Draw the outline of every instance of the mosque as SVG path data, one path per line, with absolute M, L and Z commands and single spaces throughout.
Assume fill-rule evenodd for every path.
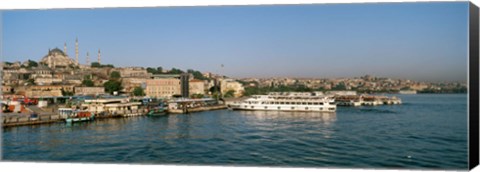
M 90 66 L 90 59 L 89 54 L 87 51 L 86 61 L 86 65 L 81 65 L 79 61 L 78 44 L 78 39 L 76 39 L 75 46 L 75 60 L 69 57 L 67 53 L 67 47 L 65 42 L 64 46 L 64 50 L 63 51 L 58 48 L 55 48 L 51 50 L 49 48 L 48 54 L 43 57 L 40 61 L 40 63 L 47 65 L 48 67 L 52 69 L 56 69 L 79 67 L 83 67 Z M 97 61 L 100 65 L 101 62 L 100 59 L 101 55 L 99 49 L 98 53 L 98 57 Z

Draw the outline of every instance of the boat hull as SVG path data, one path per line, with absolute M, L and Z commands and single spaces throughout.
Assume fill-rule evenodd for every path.
M 228 109 L 235 110 L 239 110 L 258 111 L 280 111 L 299 112 L 335 112 L 336 110 L 336 106 L 325 106 L 321 107 L 317 106 L 271 106 L 255 106 L 229 105 Z

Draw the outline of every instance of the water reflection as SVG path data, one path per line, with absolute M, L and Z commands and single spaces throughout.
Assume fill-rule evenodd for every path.
M 298 120 L 316 122 L 320 122 L 326 125 L 330 125 L 336 121 L 337 120 L 336 113 L 326 112 L 298 112 L 278 111 L 239 111 L 239 114 L 252 116 L 260 120 L 272 119 L 281 120 Z

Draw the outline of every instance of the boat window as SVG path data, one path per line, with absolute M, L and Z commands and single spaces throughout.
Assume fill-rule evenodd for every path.
M 308 110 L 308 107 L 305 107 L 305 110 Z
M 266 106 L 263 108 L 267 109 L 269 107 Z
M 291 103 L 289 102 L 284 103 L 288 105 Z
M 335 108 L 329 108 L 329 110 L 335 110 Z
M 325 103 L 320 103 L 320 105 L 323 105 Z
M 319 103 L 318 102 L 314 102 L 313 105 L 318 105 Z
M 302 105 L 306 105 L 306 102 L 303 102 Z
M 280 107 L 277 107 L 277 109 L 280 109 Z
M 251 106 L 252 110 L 254 107 L 255 106 Z
M 281 105 L 286 104 L 284 102 L 280 102 Z
M 308 105 L 312 105 L 312 103 L 310 102 L 307 103 Z
M 294 108 L 296 107 L 291 107 L 292 110 L 296 109 Z

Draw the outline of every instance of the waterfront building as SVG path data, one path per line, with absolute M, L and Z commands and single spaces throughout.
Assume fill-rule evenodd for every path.
M 103 113 L 116 114 L 126 115 L 130 113 L 137 113 L 141 104 L 141 102 L 129 102 L 129 98 L 104 98 L 100 99 L 95 99 L 85 100 L 81 105 L 81 109 L 84 110 L 95 113 L 95 114 L 99 113 Z
M 189 91 L 190 95 L 197 94 L 203 94 L 201 95 L 205 94 L 205 82 L 201 80 L 195 79 L 189 81 Z
M 100 95 L 105 94 L 105 88 L 103 87 L 75 87 L 75 95 L 85 95 L 83 96 L 90 95 Z
M 146 96 L 153 98 L 170 98 L 174 95 L 180 95 L 181 93 L 181 83 L 180 79 L 174 78 L 160 78 L 156 79 L 147 79 L 146 82 Z
M 190 94 L 189 93 L 189 74 L 187 73 L 183 73 L 180 78 L 181 84 L 181 94 L 183 98 L 188 98 Z
M 122 81 L 123 90 L 122 91 L 126 93 L 130 93 L 133 92 L 134 88 L 139 87 L 144 88 L 145 90 L 146 84 L 146 78 L 123 78 Z

